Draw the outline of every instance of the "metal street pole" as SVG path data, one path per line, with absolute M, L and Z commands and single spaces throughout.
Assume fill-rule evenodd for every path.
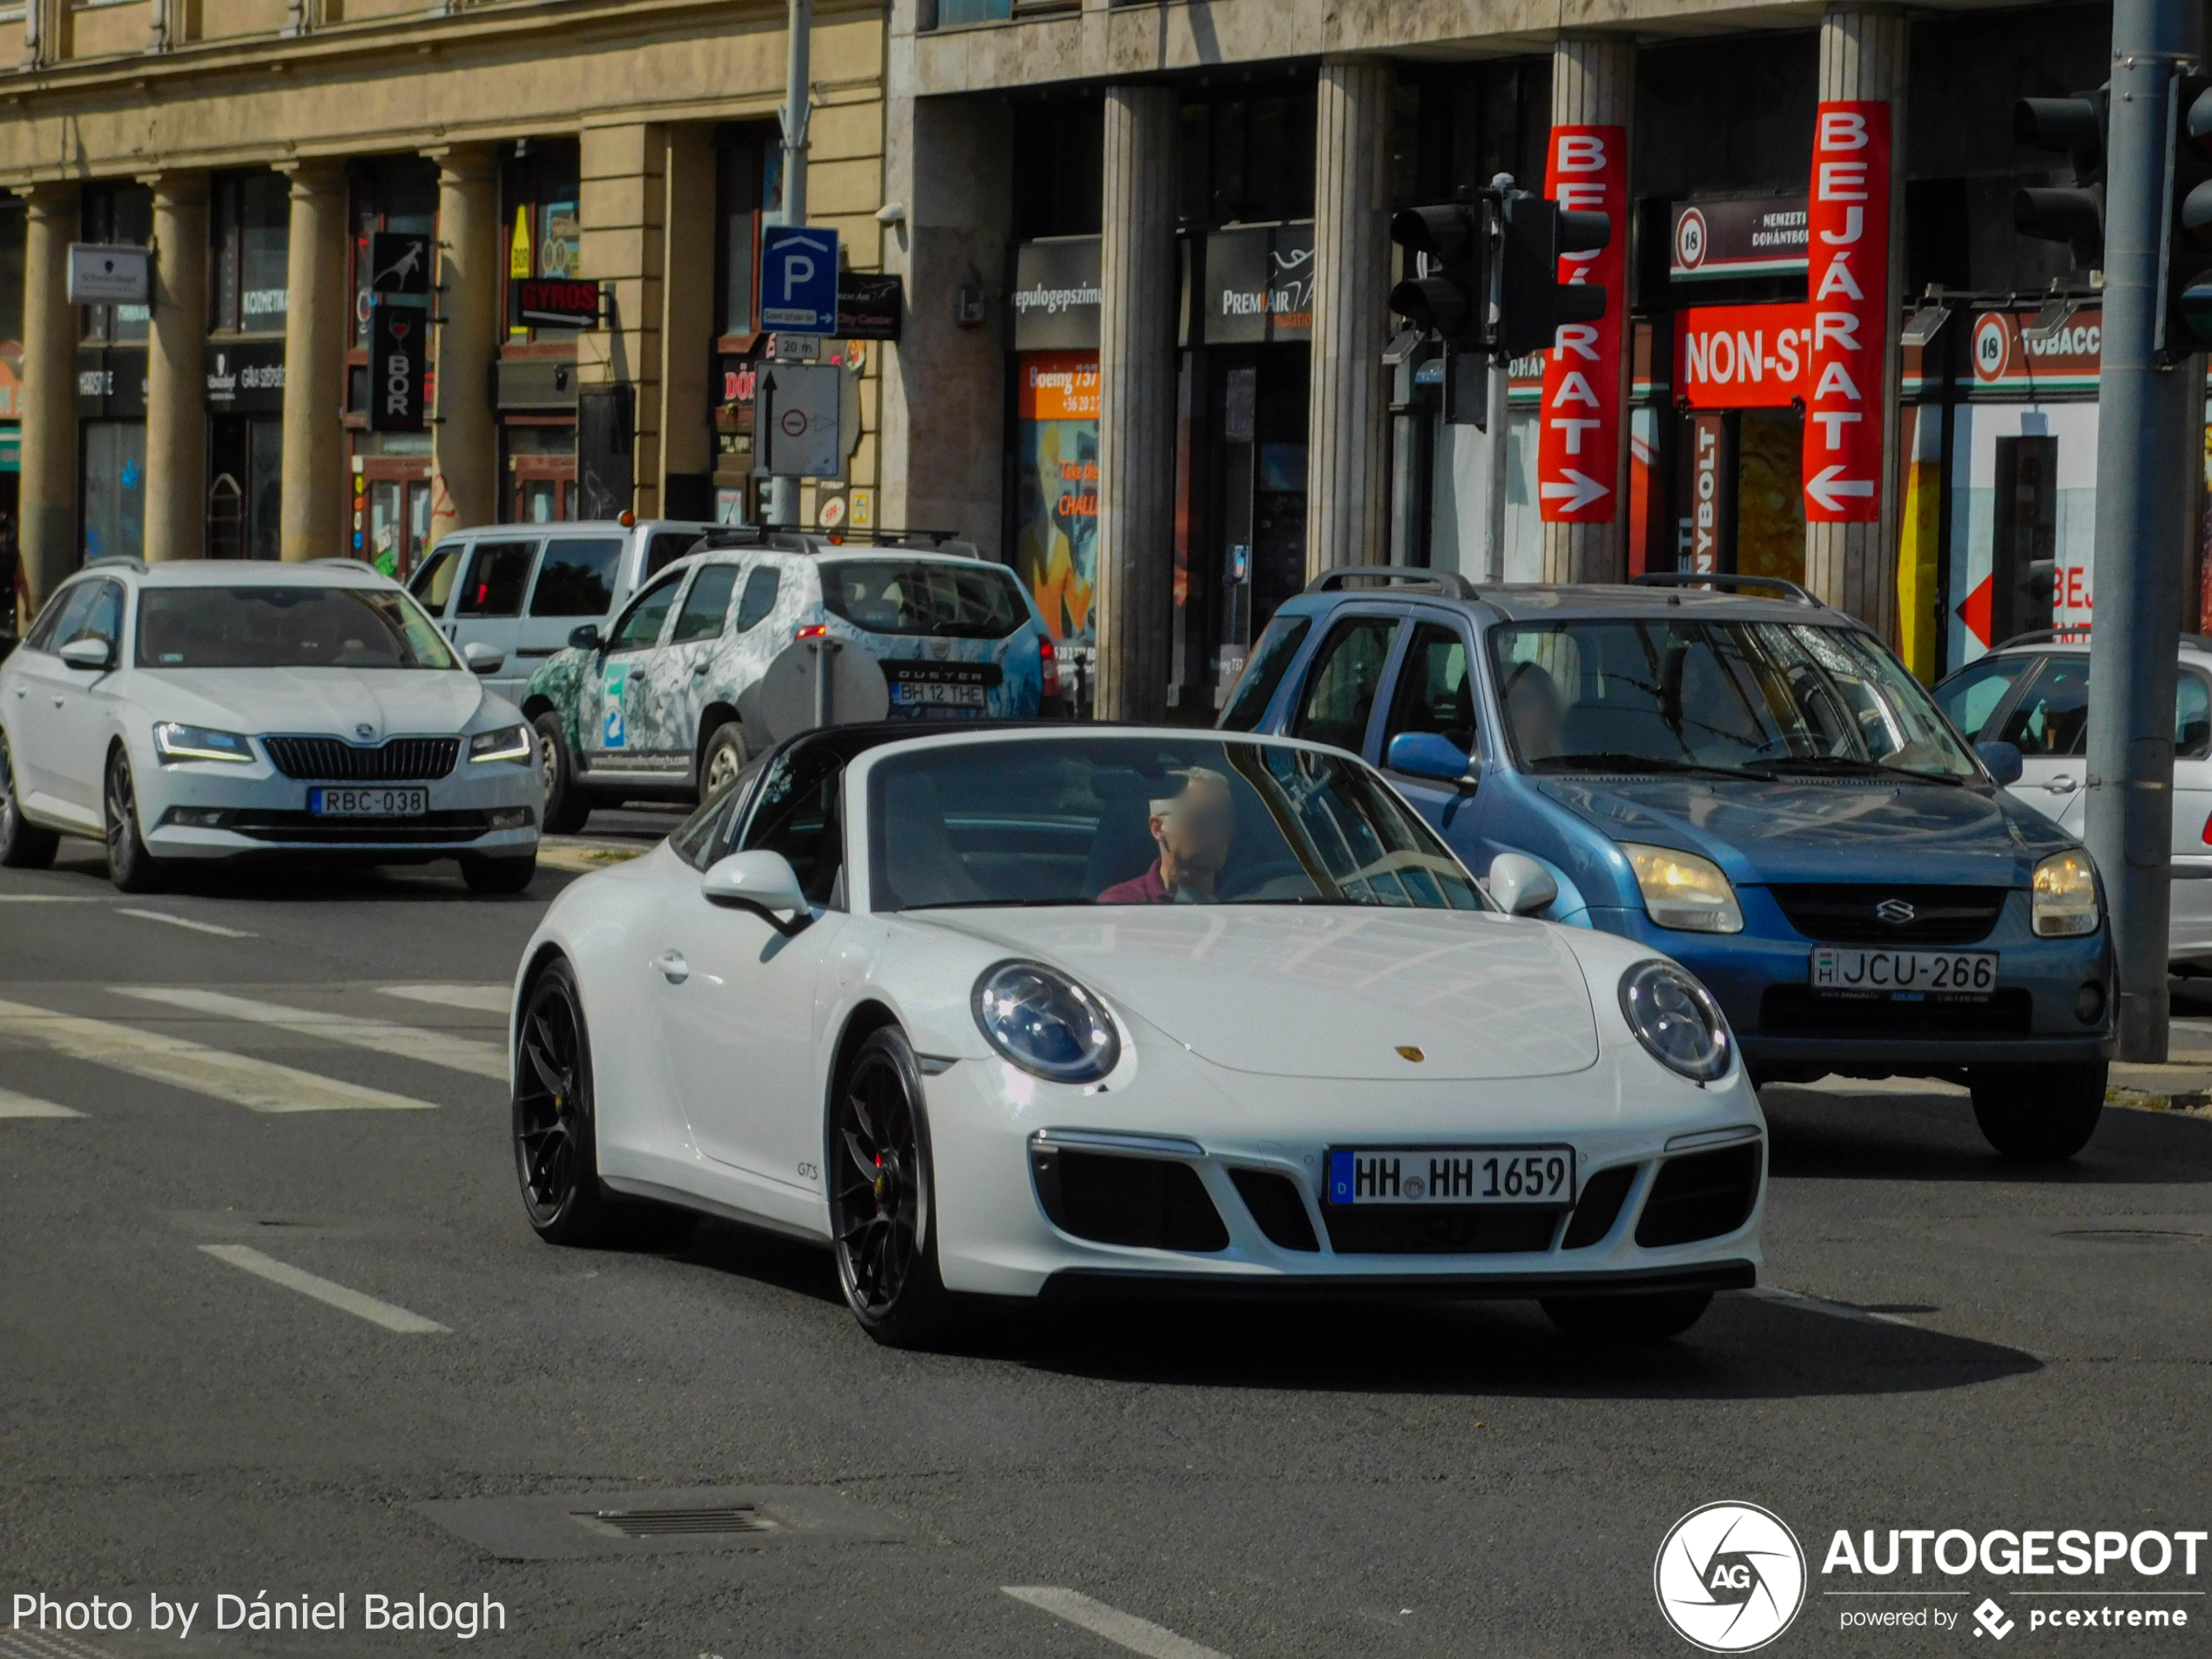
M 2161 361 L 2154 352 L 2168 203 L 2165 162 L 2174 118 L 2175 72 L 2198 54 L 2200 23 L 2186 0 L 2117 0 L 2114 7 L 2094 573 L 2094 593 L 2086 839 L 2104 883 L 2117 958 L 2116 1031 L 2122 1061 L 2163 1062 L 2168 1045 L 2167 976 L 2174 725 L 2182 559 L 2192 492 L 2173 471 L 2173 458 L 2188 452 L 2186 422 L 2201 404 L 2187 381 L 2193 358 Z
M 781 113 L 782 134 L 783 198 L 780 221 L 787 226 L 799 226 L 806 223 L 807 133 L 810 118 L 810 53 L 813 0 L 788 0 L 786 95 Z M 770 480 L 766 519 L 772 526 L 795 528 L 799 521 L 799 480 L 778 475 Z
M 1505 578 L 1507 505 L 1510 465 L 1509 401 L 1509 364 L 1502 354 L 1494 354 L 1489 364 L 1487 414 L 1489 470 L 1485 498 L 1486 522 L 1482 580 L 1501 584 Z M 1494 331 L 1500 314 L 1498 267 L 1503 237 L 1493 237 L 1488 264 L 1491 273 L 1488 325 Z M 1514 176 L 1502 172 L 1494 176 L 1491 188 L 1501 194 L 1514 188 Z M 1502 224 L 1502 202 L 1493 210 L 1492 226 Z

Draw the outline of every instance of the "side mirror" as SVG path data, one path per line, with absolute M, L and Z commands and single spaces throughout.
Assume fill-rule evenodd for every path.
M 702 894 L 712 904 L 757 910 L 773 921 L 780 914 L 792 914 L 801 921 L 810 916 L 811 907 L 793 868 L 782 854 L 764 848 L 732 854 L 715 863 L 702 877 Z
M 1526 855 L 1507 852 L 1495 855 L 1489 868 L 1488 888 L 1490 898 L 1509 914 L 1530 915 L 1549 906 L 1559 896 L 1556 882 L 1541 864 Z
M 1975 752 L 2000 786 L 2008 786 L 2019 780 L 2023 774 L 2024 767 L 2021 752 L 2016 745 L 2007 742 L 1992 741 L 1975 745 Z
M 463 647 L 462 657 L 470 671 L 478 675 L 491 675 L 498 672 L 504 665 L 506 654 L 496 647 L 482 642 L 471 642 Z
M 583 651 L 596 651 L 601 643 L 599 631 L 597 624 L 586 624 L 573 629 L 568 637 L 567 644 L 570 648 Z
M 1473 786 L 1477 779 L 1470 757 L 1441 734 L 1425 732 L 1401 732 L 1391 740 L 1385 757 L 1388 769 L 1410 777 Z
M 105 671 L 113 667 L 114 648 L 111 642 L 98 637 L 82 637 L 60 646 L 58 654 L 64 664 L 74 669 L 88 671 Z

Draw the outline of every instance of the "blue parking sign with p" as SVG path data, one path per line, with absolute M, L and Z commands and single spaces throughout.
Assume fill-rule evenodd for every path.
M 759 285 L 759 315 L 763 327 L 799 334 L 828 334 L 836 327 L 840 240 L 834 230 L 803 226 L 769 226 L 763 230 Z

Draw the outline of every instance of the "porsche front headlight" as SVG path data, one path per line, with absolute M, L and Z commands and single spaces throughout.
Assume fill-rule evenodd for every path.
M 2101 921 L 2101 908 L 2094 868 L 2086 852 L 2074 851 L 2048 857 L 2038 865 L 2033 877 L 2031 914 L 2033 933 L 2040 937 L 2068 937 L 2094 934 Z
M 1619 989 L 1620 1004 L 1626 1021 L 1647 1050 L 1664 1066 L 1695 1082 L 1709 1082 L 1725 1076 L 1733 1062 L 1733 1040 L 1722 1011 L 1710 992 L 1690 974 L 1671 962 L 1652 960 L 1633 965 L 1622 976 Z
M 1090 1082 L 1109 1075 L 1119 1060 L 1120 1041 L 1112 1019 L 1100 1001 L 1078 982 L 1053 968 L 1034 962 L 1014 961 L 995 965 L 978 979 L 972 996 L 975 1020 L 988 1042 L 1011 1062 L 1038 1077 L 1061 1083 Z
M 159 722 L 152 727 L 156 752 L 161 763 L 212 761 L 252 764 L 255 758 L 249 738 L 242 734 L 173 722 Z
M 1619 846 L 1631 865 L 1648 911 L 1656 924 L 1668 929 L 1716 934 L 1737 934 L 1743 930 L 1743 914 L 1730 881 L 1716 863 L 1701 856 L 1659 846 L 1622 842 Z
M 535 751 L 531 727 L 517 724 L 512 726 L 477 734 L 469 740 L 469 759 L 472 763 L 529 760 L 534 758 Z

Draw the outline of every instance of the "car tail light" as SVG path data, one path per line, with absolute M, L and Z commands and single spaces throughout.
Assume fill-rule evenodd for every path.
M 1055 698 L 1060 695 L 1059 676 L 1055 646 L 1049 634 L 1041 637 L 1042 696 L 1047 698 Z M 2212 842 L 2212 821 L 2208 821 L 2207 842 Z
M 2202 840 L 2206 845 L 2212 845 L 2212 817 L 2208 817 L 2202 833 Z

